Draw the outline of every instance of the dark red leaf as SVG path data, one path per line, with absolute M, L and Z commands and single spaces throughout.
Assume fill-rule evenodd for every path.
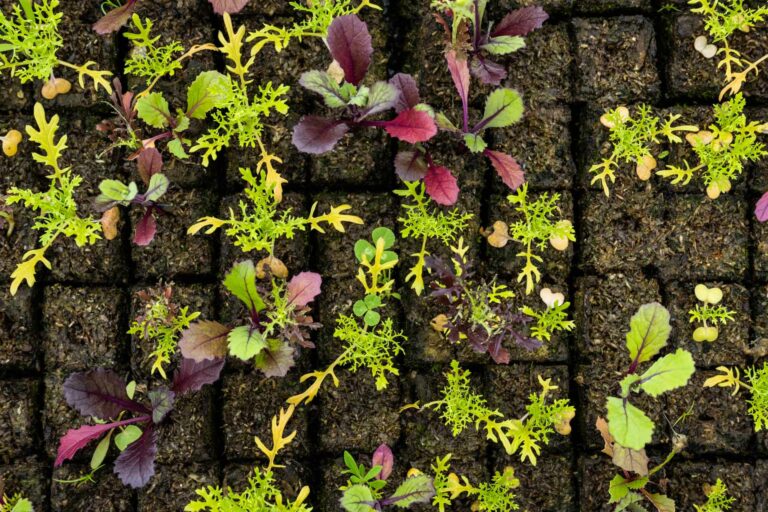
M 489 159 L 502 180 L 511 190 L 515 190 L 525 182 L 525 173 L 514 158 L 504 153 L 485 149 L 484 153 Z
M 403 141 L 411 143 L 425 142 L 433 137 L 437 134 L 437 127 L 431 116 L 425 112 L 413 109 L 409 109 L 401 112 L 395 119 L 382 123 L 389 135 Z
M 228 344 L 227 337 L 231 329 L 229 327 L 217 322 L 211 321 L 199 321 L 190 325 L 190 327 L 183 331 L 182 336 L 179 342 L 179 347 L 184 358 L 192 359 L 198 362 L 208 359 L 221 358 L 226 357 Z
M 762 197 L 758 201 L 755 208 L 755 213 L 757 218 L 759 222 L 765 222 L 768 218 L 768 191 L 762 195 Z
M 397 113 L 413 108 L 421 102 L 418 86 L 416 81 L 410 74 L 398 73 L 389 80 L 389 83 L 396 87 L 399 93 L 398 99 L 395 105 L 395 109 Z
M 149 184 L 151 176 L 162 171 L 163 165 L 163 160 L 161 154 L 155 147 L 142 149 L 137 158 L 137 165 L 139 174 L 142 180 L 145 184 Z
M 172 390 L 179 395 L 189 392 L 199 390 L 205 385 L 212 384 L 217 381 L 224 366 L 225 358 L 220 358 L 196 362 L 191 359 L 184 358 L 174 376 Z
M 466 57 L 459 58 L 455 50 L 451 50 L 445 53 L 445 56 L 452 79 L 462 101 L 463 105 L 467 104 L 469 94 L 470 80 L 470 76 L 468 64 Z
M 240 11 L 247 4 L 249 0 L 209 0 L 213 7 L 215 13 L 219 14 L 228 13 L 236 13 Z
M 129 399 L 126 390 L 126 381 L 112 370 L 97 369 L 86 372 L 71 374 L 65 381 L 63 385 L 64 396 L 68 404 L 84 416 L 93 416 L 104 420 L 118 416 L 121 411 L 128 410 L 139 412 L 146 412 L 145 408 Z
M 505 36 L 524 36 L 536 29 L 540 28 L 549 17 L 547 13 L 539 6 L 531 6 L 515 10 L 506 15 L 495 28 L 491 34 L 492 37 Z
M 455 204 L 458 198 L 459 190 L 456 179 L 448 168 L 441 166 L 434 166 L 429 168 L 424 180 L 427 194 L 436 202 L 442 205 L 449 206 Z
M 382 468 L 376 478 L 380 480 L 387 480 L 392 472 L 394 464 L 394 456 L 392 451 L 389 446 L 385 444 L 381 444 L 374 453 L 372 457 L 372 466 L 381 466 Z
M 414 181 L 423 179 L 427 172 L 428 167 L 427 163 L 420 152 L 416 151 L 401 151 L 396 155 L 395 162 L 395 167 L 397 175 L 404 181 Z
M 78 451 L 84 447 L 90 442 L 100 437 L 111 429 L 131 424 L 142 422 L 147 422 L 151 419 L 148 415 L 117 422 L 95 425 L 84 425 L 77 429 L 69 429 L 60 441 L 54 467 L 58 467 L 62 465 L 64 461 L 72 459 Z
M 494 338 L 491 343 L 488 347 L 488 352 L 491 357 L 496 364 L 509 364 L 510 360 L 510 355 L 509 351 L 502 346 L 500 338 Z
M 132 443 L 119 455 L 114 464 L 114 471 L 123 483 L 133 488 L 140 488 L 147 484 L 150 479 L 154 474 L 154 463 L 157 451 L 156 444 L 156 433 L 152 425 L 148 425 L 139 439 Z
M 287 285 L 286 297 L 287 301 L 297 307 L 302 307 L 313 301 L 315 297 L 321 293 L 322 278 L 319 274 L 312 272 L 301 272 L 292 278 Z
M 491 61 L 480 56 L 476 56 L 472 61 L 471 66 L 471 73 L 483 83 L 487 85 L 499 85 L 503 79 L 507 77 L 507 73 L 504 67 L 495 62 Z
M 336 18 L 328 28 L 327 43 L 332 56 L 344 71 L 346 81 L 357 86 L 366 75 L 371 62 L 371 56 L 373 52 L 372 39 L 368 31 L 367 25 L 355 15 L 347 15 Z
M 152 212 L 152 208 L 148 208 L 136 226 L 133 242 L 138 246 L 146 246 L 151 243 L 155 236 L 157 228 L 156 221 Z
M 101 35 L 105 35 L 118 30 L 124 25 L 131 16 L 135 10 L 135 6 L 138 0 L 128 0 L 125 4 L 117 8 L 111 10 L 104 16 L 97 21 L 93 26 L 94 31 Z
M 294 129 L 292 139 L 294 146 L 301 151 L 310 154 L 322 154 L 332 150 L 341 138 L 349 131 L 349 127 L 345 122 L 323 118 L 316 116 L 303 116 Z

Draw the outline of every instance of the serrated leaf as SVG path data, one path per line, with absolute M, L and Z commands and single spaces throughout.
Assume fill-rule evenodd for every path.
M 295 349 L 286 343 L 278 341 L 275 343 L 271 343 L 269 347 L 262 350 L 256 355 L 254 363 L 257 368 L 261 370 L 266 377 L 284 377 L 294 365 Z
M 191 324 L 188 328 L 183 331 L 182 336 L 179 342 L 179 347 L 183 356 L 199 362 L 208 359 L 212 359 L 226 356 L 228 343 L 227 338 L 230 328 L 218 322 L 210 321 L 201 321 Z
M 494 55 L 504 55 L 518 51 L 526 46 L 525 40 L 519 36 L 508 36 L 504 35 L 504 36 L 491 37 L 486 44 L 483 44 L 480 48 Z
M 138 117 L 148 125 L 155 128 L 164 128 L 169 126 L 169 122 L 172 116 L 170 112 L 168 103 L 161 93 L 154 92 L 142 97 L 137 101 L 136 106 Z
M 667 343 L 671 329 L 669 312 L 660 303 L 653 303 L 642 305 L 630 321 L 630 330 L 626 336 L 626 342 L 631 360 L 641 363 L 649 360 L 657 354 Z
M 154 462 L 157 450 L 156 445 L 156 433 L 152 426 L 148 426 L 140 438 L 125 449 L 115 461 L 114 470 L 124 484 L 134 488 L 143 487 L 150 479 L 154 474 Z
M 170 141 L 167 145 L 168 150 L 176 157 L 180 159 L 185 159 L 189 157 L 188 153 L 185 150 L 182 142 L 179 138 L 175 138 Z
M 424 179 L 425 189 L 426 193 L 438 204 L 446 206 L 450 206 L 456 203 L 460 191 L 456 179 L 448 168 L 441 166 L 430 167 Z
M 218 380 L 226 360 L 222 357 L 220 358 L 210 359 L 197 362 L 191 359 L 184 358 L 174 375 L 172 389 L 177 394 L 182 395 L 188 392 L 197 391 L 205 385 L 212 384 Z
M 187 110 L 185 114 L 190 118 L 199 119 L 205 119 L 207 113 L 218 105 L 227 98 L 227 94 L 230 88 L 228 77 L 217 71 L 204 71 L 197 76 L 190 86 L 187 92 Z
M 473 153 L 480 153 L 484 151 L 487 147 L 486 142 L 477 134 L 468 133 L 464 135 L 464 141 L 467 148 Z
M 686 350 L 682 349 L 678 349 L 675 353 L 669 354 L 657 360 L 641 377 L 640 388 L 651 396 L 655 397 L 663 393 L 686 385 L 695 370 L 695 365 L 692 355 Z
M 252 260 L 246 260 L 235 264 L 232 269 L 226 276 L 223 284 L 227 289 L 231 293 L 241 300 L 250 312 L 257 312 L 264 309 L 265 304 L 258 292 L 256 284 L 256 269 Z
M 431 499 L 435 494 L 435 489 L 432 477 L 422 473 L 408 478 L 397 488 L 392 496 L 385 500 L 387 504 L 393 504 L 397 507 L 402 508 L 407 508 L 414 504 L 421 503 L 429 503 Z
M 421 100 L 417 82 L 410 74 L 398 73 L 389 80 L 389 83 L 393 85 L 398 91 L 398 98 L 395 104 L 395 109 L 397 113 L 401 112 L 408 109 L 413 108 L 420 104 Z
M 125 380 L 116 373 L 110 370 L 97 369 L 86 372 L 73 373 L 65 381 L 63 385 L 64 396 L 68 404 L 84 416 L 92 416 L 104 420 L 115 417 L 122 411 L 130 408 L 134 411 L 133 404 L 127 396 Z
M 487 150 L 483 153 L 490 160 L 492 165 L 502 180 L 511 190 L 515 190 L 521 186 L 525 181 L 525 174 L 518 162 L 511 156 L 497 151 Z
M 158 424 L 162 422 L 169 413 L 173 410 L 175 399 L 175 393 L 166 387 L 162 387 L 151 391 L 147 394 L 151 403 L 153 423 Z
M 389 135 L 403 141 L 413 144 L 428 141 L 437 134 L 437 127 L 434 120 L 428 113 L 414 109 L 409 109 L 401 112 L 395 119 L 382 124 Z
M 507 88 L 500 88 L 492 92 L 487 99 L 484 112 L 483 119 L 477 126 L 482 129 L 507 127 L 517 122 L 521 119 L 523 112 L 523 104 L 522 99 L 517 91 Z
M 630 492 L 630 491 L 644 488 L 648 482 L 648 478 L 646 477 L 639 478 L 631 481 L 626 479 L 620 475 L 616 475 L 611 481 L 609 485 L 609 492 L 610 498 L 609 503 L 615 503 L 626 497 Z
M 398 176 L 404 181 L 414 181 L 422 179 L 426 174 L 428 170 L 428 165 L 421 152 L 415 151 L 401 151 L 396 155 L 395 162 L 395 169 Z
M 256 329 L 249 326 L 240 326 L 231 330 L 228 336 L 228 346 L 230 355 L 237 357 L 246 362 L 252 358 L 267 346 L 266 340 L 261 332 Z
M 366 117 L 391 109 L 395 104 L 399 96 L 399 92 L 395 86 L 387 82 L 376 81 L 370 89 L 365 106 L 364 115 Z
M 652 439 L 654 428 L 654 423 L 645 413 L 626 400 L 614 397 L 608 397 L 606 406 L 607 408 L 607 420 L 609 424 L 609 431 L 616 443 L 628 448 L 636 450 L 642 450 Z
M 613 449 L 612 460 L 615 465 L 625 470 L 644 476 L 648 475 L 648 466 L 649 460 L 645 450 L 635 450 L 622 446 L 619 444 L 614 444 L 612 448 Z
M 351 96 L 345 95 L 341 87 L 329 73 L 317 70 L 312 70 L 302 74 L 299 82 L 301 86 L 321 96 L 328 107 L 336 109 L 346 107 L 347 103 Z M 351 87 L 356 91 L 356 88 L 350 84 L 347 84 Z

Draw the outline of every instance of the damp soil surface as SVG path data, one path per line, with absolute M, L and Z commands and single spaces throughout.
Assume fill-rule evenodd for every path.
M 523 510 L 560 512 L 607 510 L 608 484 L 614 473 L 593 424 L 629 362 L 623 342 L 630 316 L 643 303 L 660 300 L 674 315 L 670 349 L 691 349 L 700 372 L 683 392 L 637 401 L 658 423 L 649 456 L 662 461 L 675 417 L 691 412 L 674 430 L 689 437 L 688 449 L 659 476 L 660 486 L 687 512 L 703 500 L 704 485 L 723 478 L 736 499 L 735 512 L 768 511 L 768 437 L 755 434 L 744 404 L 719 391 L 703 390 L 700 383 L 720 365 L 762 364 L 768 328 L 768 230 L 753 221 L 750 209 L 768 181 L 768 165 L 751 167 L 729 194 L 709 203 L 700 187 L 673 189 L 656 179 L 638 184 L 631 169 L 622 168 L 610 199 L 591 183 L 586 169 L 607 151 L 606 136 L 597 119 L 608 105 L 648 103 L 659 111 L 684 112 L 704 122 L 720 88 L 716 68 L 692 49 L 701 25 L 681 0 L 542 0 L 552 19 L 528 39 L 528 47 L 503 60 L 510 74 L 506 84 L 522 92 L 528 108 L 521 123 L 496 133 L 492 143 L 515 156 L 524 166 L 532 193 L 560 193 L 563 213 L 576 227 L 578 242 L 565 254 L 546 253 L 542 281 L 566 293 L 578 328 L 536 352 L 513 351 L 511 364 L 498 367 L 485 357 L 447 345 L 427 324 L 435 311 L 411 293 L 398 275 L 403 301 L 389 311 L 408 338 L 398 362 L 400 373 L 385 392 L 377 392 L 369 374 L 340 371 L 341 386 L 327 389 L 295 418 L 296 439 L 284 456 L 280 477 L 289 496 L 308 483 L 317 512 L 337 511 L 344 449 L 366 462 L 379 443 L 392 445 L 400 474 L 413 465 L 426 470 L 436 456 L 451 452 L 455 470 L 477 482 L 512 464 L 522 483 L 517 493 Z M 63 241 L 52 248 L 53 271 L 44 274 L 34 289 L 0 299 L 0 472 L 8 490 L 24 492 L 41 511 L 180 511 L 203 485 L 243 486 L 253 465 L 265 463 L 252 438 L 268 436 L 268 423 L 286 398 L 300 390 L 300 374 L 323 367 L 342 350 L 333 337 L 334 315 L 350 308 L 358 289 L 352 255 L 353 243 L 379 225 L 394 226 L 400 211 L 392 162 L 396 146 L 376 132 L 343 142 L 335 153 L 309 159 L 290 145 L 290 129 L 300 116 L 324 108 L 297 85 L 300 72 L 330 64 L 321 41 L 304 40 L 279 53 L 265 48 L 250 79 L 290 84 L 291 114 L 268 132 L 267 141 L 285 162 L 286 202 L 297 211 L 347 202 L 367 222 L 344 233 L 302 234 L 278 245 L 277 253 L 292 269 L 322 272 L 325 290 L 316 304 L 322 327 L 316 335 L 317 350 L 304 352 L 298 365 L 283 380 L 267 379 L 245 365 L 229 364 L 219 384 L 180 401 L 160 439 L 155 478 L 141 491 L 123 487 L 109 468 L 96 473 L 95 482 L 79 486 L 60 484 L 87 469 L 87 456 L 52 469 L 59 436 L 82 421 L 62 400 L 62 384 L 70 373 L 102 366 L 147 383 L 147 346 L 125 334 L 138 307 L 135 292 L 173 279 L 179 298 L 207 318 L 228 321 L 242 313 L 219 285 L 221 276 L 244 255 L 225 238 L 186 235 L 186 228 L 199 217 L 228 211 L 242 189 L 238 168 L 256 165 L 255 151 L 232 147 L 207 169 L 195 163 L 169 162 L 171 215 L 161 218 L 159 235 L 148 249 L 129 244 L 137 215 L 123 215 L 118 238 L 81 250 Z M 534 469 L 470 430 L 454 438 L 431 412 L 398 411 L 404 404 L 435 399 L 452 358 L 466 365 L 492 406 L 509 415 L 522 416 L 527 396 L 537 390 L 537 375 L 552 379 L 578 410 L 571 437 L 554 439 Z M 377 50 L 371 75 L 381 79 L 400 71 L 415 74 L 425 101 L 447 111 L 459 106 L 441 57 L 440 28 L 429 13 L 429 0 L 383 0 L 383 12 L 364 12 Z M 459 206 L 477 216 L 466 237 L 480 273 L 512 284 L 520 266 L 513 248 L 494 250 L 483 246 L 478 230 L 498 219 L 515 220 L 499 181 L 483 161 L 446 147 L 442 160 L 456 171 L 463 189 Z M 84 177 L 80 198 L 85 205 L 102 178 L 128 178 L 131 168 L 119 153 L 102 154 L 107 143 L 94 127 L 111 112 L 101 99 L 76 87 L 74 93 L 45 104 L 49 113 L 58 113 L 69 136 L 64 160 Z M 99 37 L 89 27 L 100 15 L 97 1 L 63 0 L 64 60 L 91 61 L 121 76 L 128 47 L 122 35 Z M 190 44 L 214 42 L 222 24 L 206 0 L 162 0 L 140 3 L 142 15 L 152 17 L 163 38 Z M 737 317 L 713 345 L 691 343 L 687 312 L 693 305 L 693 288 L 698 282 L 720 286 Z M 29 123 L 38 89 L 0 77 L 0 132 Z M 36 243 L 31 218 L 20 213 L 12 236 L 0 236 L 0 281 L 5 288 L 16 261 Z M 32 159 L 30 142 L 24 142 L 17 158 L 1 160 L 0 188 L 16 185 L 37 189 L 44 185 L 44 171 Z M 254 29 L 265 23 L 290 24 L 294 16 L 284 0 L 253 0 L 234 20 Z M 177 100 L 198 69 L 221 68 L 222 60 L 200 53 L 185 71 L 158 86 Z M 764 74 L 745 91 L 753 113 L 768 113 L 768 74 Z M 490 0 L 493 15 L 537 2 L 530 0 Z M 744 39 L 749 52 L 768 52 L 766 32 Z M 479 85 L 472 92 L 472 109 L 482 109 L 484 92 Z M 418 248 L 405 243 L 402 259 Z

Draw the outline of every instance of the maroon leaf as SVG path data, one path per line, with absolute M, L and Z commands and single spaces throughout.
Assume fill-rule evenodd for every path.
M 211 321 L 200 321 L 192 324 L 187 329 L 183 331 L 182 336 L 179 342 L 179 346 L 183 357 L 199 362 L 207 359 L 222 358 L 226 356 L 228 344 L 227 336 L 231 329 L 229 327 L 217 322 Z
M 484 153 L 489 159 L 502 180 L 511 190 L 515 190 L 525 182 L 525 173 L 514 158 L 504 153 L 485 149 Z
M 413 108 L 421 102 L 418 86 L 416 81 L 410 74 L 398 73 L 389 80 L 389 83 L 396 87 L 399 93 L 398 99 L 395 105 L 395 109 L 397 113 Z
M 381 466 L 382 468 L 378 475 L 375 477 L 379 480 L 387 480 L 392 472 L 394 464 L 394 456 L 392 451 L 389 446 L 385 444 L 381 444 L 374 453 L 372 459 L 372 466 Z
M 499 338 L 495 338 L 488 348 L 488 352 L 491 357 L 496 364 L 509 364 L 510 360 L 510 354 L 508 350 L 503 347 Z
M 69 429 L 66 433 L 60 440 L 57 456 L 53 467 L 58 467 L 62 465 L 64 461 L 72 459 L 78 451 L 84 447 L 90 442 L 100 437 L 111 429 L 131 424 L 142 422 L 146 422 L 150 420 L 150 416 L 142 416 L 122 421 L 96 425 L 84 425 L 77 429 Z
M 327 43 L 332 56 L 344 71 L 346 81 L 357 86 L 366 75 L 371 62 L 371 56 L 373 52 L 372 39 L 368 31 L 366 24 L 355 15 L 347 15 L 336 18 L 328 28 Z
M 157 230 L 157 225 L 151 208 L 148 208 L 136 226 L 133 242 L 138 246 L 146 246 L 150 244 L 154 238 Z
M 768 191 L 762 195 L 762 197 L 758 201 L 755 208 L 755 213 L 757 218 L 759 222 L 765 222 L 768 218 Z
M 323 118 L 316 116 L 303 116 L 294 129 L 292 139 L 294 146 L 301 151 L 310 154 L 322 154 L 332 150 L 341 138 L 349 131 L 349 127 L 345 122 Z
M 401 151 L 396 155 L 395 162 L 395 167 L 397 175 L 404 181 L 414 181 L 423 179 L 427 172 L 428 166 L 421 153 L 417 151 Z
M 147 412 L 146 408 L 129 399 L 126 390 L 126 381 L 111 370 L 96 369 L 88 372 L 74 373 L 67 378 L 63 385 L 64 396 L 68 404 L 84 416 L 92 416 L 104 420 L 118 416 L 121 411 L 128 410 L 143 413 Z
M 236 13 L 240 11 L 247 4 L 249 0 L 209 0 L 213 7 L 215 13 L 219 14 L 228 13 Z
M 470 83 L 470 76 L 469 69 L 466 57 L 459 58 L 455 50 L 451 50 L 445 53 L 445 57 L 448 64 L 449 70 L 455 86 L 464 106 L 466 105 L 468 100 Z
M 382 123 L 389 135 L 409 143 L 425 142 L 433 137 L 437 134 L 437 127 L 431 116 L 425 112 L 413 109 L 408 109 L 400 113 L 395 119 Z
M 156 433 L 152 425 L 148 425 L 139 439 L 129 445 L 117 458 L 114 465 L 114 471 L 123 483 L 133 488 L 139 488 L 144 486 L 154 474 L 154 463 L 157 450 L 156 445 Z
M 263 372 L 266 377 L 284 377 L 294 365 L 295 349 L 286 343 L 279 342 L 276 346 L 261 350 L 257 355 L 255 359 L 255 365 Z
M 505 36 L 523 36 L 541 27 L 545 21 L 549 18 L 548 14 L 539 6 L 531 6 L 515 10 L 506 15 L 491 34 L 492 37 Z
M 286 297 L 289 303 L 291 303 L 296 307 L 302 307 L 313 301 L 315 297 L 321 293 L 322 278 L 319 274 L 312 272 L 302 272 L 293 277 L 287 286 Z
M 458 198 L 459 190 L 456 179 L 448 168 L 441 166 L 431 166 L 424 179 L 427 194 L 438 204 L 449 206 L 455 204 Z
M 192 391 L 196 391 L 200 389 L 205 385 L 212 384 L 217 381 L 224 366 L 225 358 L 220 358 L 198 362 L 191 359 L 184 358 L 174 376 L 171 390 L 180 395 Z
M 481 56 L 477 56 L 472 60 L 471 67 L 471 73 L 483 83 L 487 85 L 499 85 L 503 79 L 507 77 L 507 73 L 504 67 L 495 62 L 486 59 Z
M 128 0 L 125 4 L 117 8 L 111 10 L 94 24 L 92 28 L 96 32 L 101 35 L 105 35 L 118 30 L 124 25 L 131 16 L 135 10 L 135 6 L 138 0 Z
M 145 184 L 149 184 L 151 176 L 162 171 L 163 161 L 161 154 L 155 147 L 142 149 L 138 156 L 137 161 L 138 171 L 141 178 Z
M 152 420 L 154 424 L 158 424 L 162 422 L 169 413 L 173 410 L 175 399 L 175 393 L 166 387 L 162 387 L 148 392 L 148 396 L 150 400 L 152 408 Z

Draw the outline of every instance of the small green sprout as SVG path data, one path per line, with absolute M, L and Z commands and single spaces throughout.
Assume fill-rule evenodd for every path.
M 730 310 L 723 306 L 716 306 L 722 300 L 723 294 L 721 288 L 708 288 L 706 285 L 700 284 L 695 287 L 696 298 L 704 304 L 702 305 L 697 304 L 694 309 L 689 311 L 690 319 L 690 323 L 698 323 L 703 324 L 695 329 L 693 335 L 694 341 L 701 342 L 712 342 L 716 340 L 719 334 L 717 323 L 724 324 L 734 320 L 735 312 Z
M 749 407 L 748 412 L 753 419 L 755 432 L 768 428 L 768 363 L 764 363 L 763 368 L 751 367 L 745 369 L 746 381 L 741 380 L 739 368 L 729 368 L 722 366 L 716 369 L 722 373 L 711 377 L 704 382 L 704 387 L 732 387 L 734 397 L 742 387 L 750 391 L 751 397 L 747 401 Z
M 707 501 L 702 505 L 694 505 L 696 512 L 728 512 L 735 501 L 735 498 L 728 496 L 726 485 L 718 478 L 715 484 L 705 486 L 705 493 L 707 497 Z
M 434 484 L 436 492 L 431 503 L 441 512 L 445 512 L 453 503 L 457 499 L 463 495 L 475 499 L 472 510 L 491 512 L 507 512 L 520 509 L 513 490 L 520 486 L 520 481 L 516 478 L 512 467 L 505 467 L 503 472 L 495 472 L 491 482 L 483 482 L 476 486 L 472 484 L 466 476 L 460 476 L 450 471 L 450 460 L 453 455 L 449 454 L 443 457 L 437 457 L 435 464 L 431 465 L 431 469 L 434 474 Z

